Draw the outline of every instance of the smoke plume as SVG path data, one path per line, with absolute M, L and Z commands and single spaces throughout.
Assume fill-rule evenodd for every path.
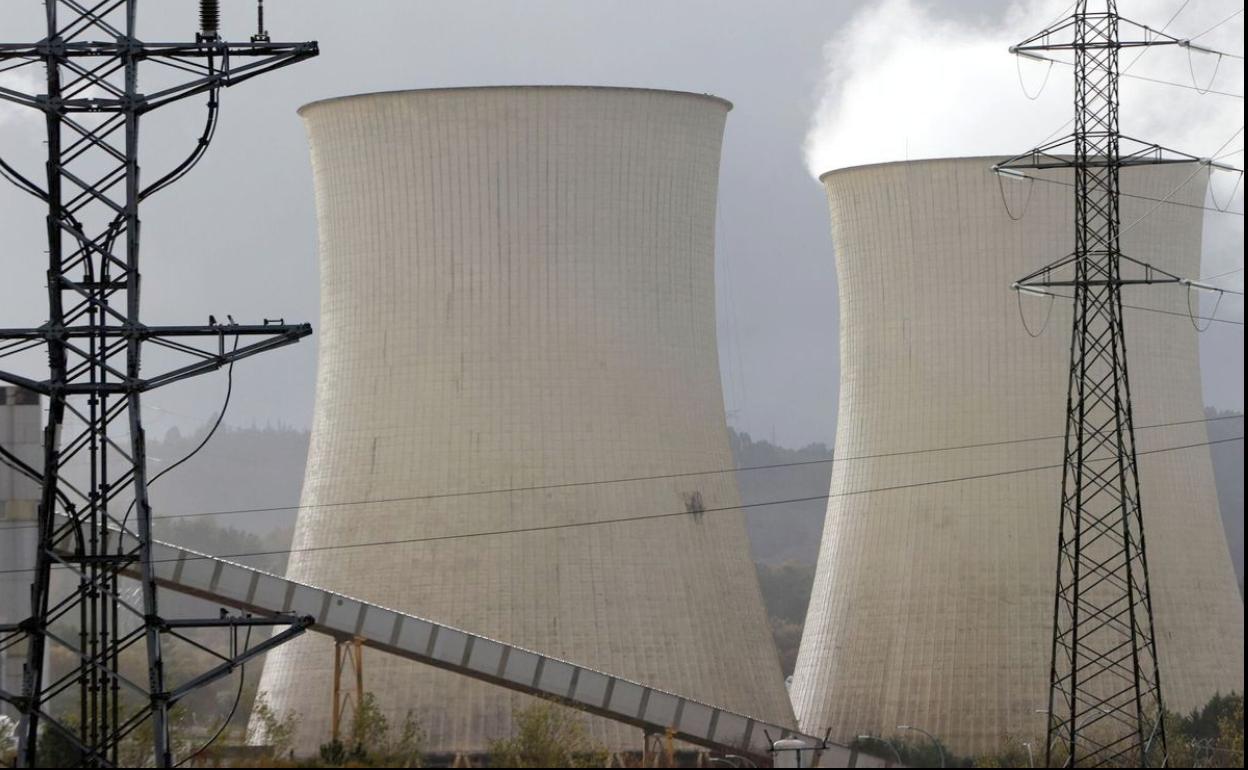
M 1071 131 L 1072 67 L 1013 57 L 1008 48 L 1071 12 L 1070 0 L 1017 1 L 990 17 L 968 19 L 960 4 L 886 0 L 865 6 L 824 48 L 826 73 L 805 148 L 808 170 L 815 176 L 836 168 L 917 158 L 1017 154 Z M 1122 52 L 1121 127 L 1123 133 L 1203 157 L 1219 156 L 1223 163 L 1243 167 L 1243 99 L 1224 94 L 1243 95 L 1243 60 L 1203 54 L 1171 46 Z M 1214 49 L 1242 54 L 1244 30 L 1240 0 L 1194 0 L 1183 5 L 1169 0 L 1121 0 L 1120 15 Z M 1207 218 L 1206 275 L 1211 275 L 1243 265 L 1243 217 L 1212 213 Z M 1243 188 L 1236 173 L 1214 173 L 1208 204 L 1243 212 Z M 1223 285 L 1242 286 L 1243 271 L 1229 277 Z M 1052 55 L 1070 61 L 1069 53 Z

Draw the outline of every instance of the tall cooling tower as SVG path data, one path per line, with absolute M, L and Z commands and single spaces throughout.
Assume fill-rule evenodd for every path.
M 1069 300 L 1055 300 L 1046 330 L 1035 340 L 1024 329 L 1011 282 L 1073 249 L 1072 194 L 1069 185 L 996 180 L 988 157 L 884 164 L 825 174 L 840 290 L 841 378 L 836 451 L 820 559 L 794 679 L 794 703 L 803 731 L 847 740 L 863 732 L 890 735 L 903 723 L 933 732 L 962 753 L 992 751 L 1008 736 L 1043 744 L 1049 668 L 1071 316 Z M 1183 288 L 1153 286 L 1128 290 L 1125 302 L 1164 311 L 1126 310 L 1125 318 L 1162 686 L 1169 708 L 1184 711 L 1243 684 L 1243 610 L 1219 516 L 1203 410 L 1197 344 Z M 1205 176 L 1183 166 L 1124 170 L 1123 222 L 1148 217 L 1124 232 L 1124 253 L 1182 276 L 1199 276 Z M 1048 299 L 1025 297 L 1022 308 L 1033 333 L 1042 326 Z M 1189 179 L 1167 205 L 1156 204 Z
M 36 523 L 40 486 L 18 470 L 13 463 L 0 461 L 0 624 L 25 621 L 30 611 L 30 589 L 38 541 Z M 42 414 L 39 395 L 13 386 L 0 386 L 0 446 L 18 460 L 34 469 L 42 469 Z M 0 649 L 0 688 L 8 692 L 20 692 L 25 654 L 24 644 Z M 18 717 L 16 710 L 4 702 L 0 704 L 0 716 Z
M 701 95 L 634 89 L 510 87 L 397 92 L 331 99 L 301 109 L 310 137 L 320 235 L 322 296 L 317 406 L 289 576 L 731 708 L 790 724 L 794 720 L 748 552 L 742 514 L 732 474 L 582 484 L 592 482 L 731 468 L 716 351 L 713 258 L 718 165 L 728 102 Z M 431 735 L 430 750 L 476 752 L 511 732 L 513 711 L 524 697 L 376 653 L 366 653 L 365 684 L 394 722 L 412 709 Z M 270 656 L 261 686 L 276 709 L 301 713 L 300 746 L 313 747 L 330 732 L 332 652 L 328 641 L 305 637 Z M 595 720 L 592 732 L 612 749 L 640 749 L 640 732 Z

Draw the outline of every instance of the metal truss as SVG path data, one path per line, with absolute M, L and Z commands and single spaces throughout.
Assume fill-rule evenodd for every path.
M 1074 130 L 1071 135 L 999 164 L 995 169 L 1008 174 L 1024 169 L 1072 169 L 1074 174 L 1075 251 L 1020 279 L 1013 288 L 1036 291 L 1059 286 L 1074 287 L 1074 304 L 1050 676 L 1046 766 L 1166 766 L 1168 754 L 1141 504 L 1121 293 L 1123 285 L 1185 283 L 1183 279 L 1121 253 L 1120 169 L 1142 165 L 1214 163 L 1119 134 L 1119 53 L 1122 49 L 1158 45 L 1197 46 L 1118 16 L 1115 0 L 1104 1 L 1104 10 L 1090 11 L 1087 0 L 1078 0 L 1072 15 L 1011 49 L 1017 55 L 1042 58 L 1037 52 L 1070 51 L 1074 57 Z
M 0 370 L 0 380 L 40 393 L 48 402 L 43 469 L 23 468 L 41 484 L 38 545 L 28 620 L 0 632 L 0 644 L 27 644 L 22 693 L 0 693 L 20 710 L 18 763 L 30 767 L 39 762 L 39 741 L 52 735 L 72 748 L 83 766 L 117 766 L 121 742 L 141 727 L 151 732 L 151 759 L 157 766 L 173 766 L 169 711 L 190 692 L 235 671 L 243 662 L 304 631 L 310 619 L 231 617 L 172 621 L 160 615 L 151 559 L 152 535 L 141 396 L 148 391 L 227 366 L 238 360 L 295 342 L 311 333 L 310 325 L 268 321 L 255 325 L 149 326 L 140 321 L 140 202 L 184 176 L 202 157 L 216 128 L 219 90 L 318 54 L 316 42 L 272 43 L 262 27 L 247 43 L 226 43 L 216 31 L 216 2 L 201 2 L 202 29 L 190 43 L 148 43 L 136 36 L 138 0 L 44 0 L 47 36 L 31 44 L 0 44 L 0 72 L 40 66 L 46 71 L 46 92 L 29 94 L 0 86 L 0 98 L 41 112 L 47 135 L 46 184 L 40 185 L 0 159 L 0 173 L 47 206 L 49 319 L 37 328 L 0 330 L 0 360 L 31 350 L 45 351 L 50 369 L 45 377 Z M 141 117 L 198 93 L 208 95 L 205 130 L 183 161 L 147 185 L 142 184 L 138 156 Z M 226 628 L 232 645 L 216 666 L 184 682 L 171 682 L 165 672 L 164 649 L 172 637 L 208 650 L 187 633 L 196 628 Z M 143 352 L 152 344 L 182 361 L 163 371 L 143 371 Z M 237 648 L 238 630 L 260 624 L 282 629 L 263 643 Z M 127 675 L 122 656 L 135 647 L 146 651 L 146 677 Z M 78 484 L 65 474 L 71 460 L 86 470 Z M 140 91 L 140 71 L 156 74 L 151 91 Z M 139 576 L 139 591 L 125 590 L 122 573 Z

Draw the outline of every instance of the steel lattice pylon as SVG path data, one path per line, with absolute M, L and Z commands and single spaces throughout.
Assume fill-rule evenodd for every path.
M 201 2 L 201 30 L 193 43 L 148 43 L 137 37 L 137 0 L 45 0 L 47 37 L 31 44 L 0 44 L 0 72 L 44 65 L 47 91 L 29 94 L 0 86 L 0 98 L 43 113 L 48 149 L 45 187 L 0 160 L 0 173 L 47 205 L 49 316 L 38 328 L 0 330 L 0 359 L 45 346 L 51 373 L 45 378 L 0 371 L 0 379 L 41 394 L 48 402 L 43 468 L 22 467 L 42 488 L 38 517 L 39 540 L 28 621 L 0 631 L 0 645 L 28 644 L 23 692 L 0 694 L 21 711 L 18 763 L 35 766 L 40 738 L 53 733 L 86 765 L 116 766 L 122 740 L 151 719 L 151 754 L 158 767 L 172 765 L 169 710 L 190 691 L 232 673 L 241 663 L 304 631 L 309 618 L 256 619 L 244 616 L 172 621 L 160 615 L 150 553 L 152 538 L 141 397 L 147 391 L 227 366 L 242 358 L 295 342 L 312 332 L 310 326 L 270 322 L 255 325 L 149 326 L 140 321 L 139 203 L 183 176 L 203 155 L 216 124 L 219 89 L 316 55 L 316 43 L 271 43 L 262 26 L 248 43 L 226 43 L 217 34 L 217 2 Z M 138 159 L 140 118 L 154 110 L 200 93 L 208 96 L 205 131 L 184 161 L 150 184 L 142 185 Z M 220 664 L 184 682 L 167 681 L 163 645 L 193 628 L 223 627 L 236 637 L 239 627 L 278 625 L 282 630 L 262 643 L 215 654 Z M 162 372 L 143 372 L 142 353 L 150 344 L 187 358 Z M 124 675 L 122 655 L 141 644 L 146 649 L 147 681 Z M 148 92 L 140 91 L 139 71 L 159 71 L 166 80 Z M 84 481 L 75 484 L 63 473 L 71 460 L 86 466 Z M 123 575 L 140 580 L 137 602 L 123 591 Z M 69 576 L 66 590 L 54 590 L 53 569 Z M 52 652 L 71 664 L 49 665 Z M 128 490 L 134 498 L 128 507 L 120 497 Z
M 1120 171 L 1131 166 L 1199 162 L 1199 158 L 1122 136 L 1119 131 L 1119 53 L 1124 49 L 1155 45 L 1191 45 L 1118 16 L 1115 0 L 1104 0 L 1104 10 L 1089 10 L 1087 0 L 1078 0 L 1072 15 L 1011 49 L 1015 54 L 1044 59 L 1038 52 L 1070 51 L 1074 58 L 1074 129 L 1073 134 L 997 165 L 1006 174 L 1023 169 L 1071 169 L 1074 175 L 1074 252 L 1019 280 L 1015 290 L 1040 290 L 1059 286 L 1073 288 L 1074 298 L 1048 713 L 1046 765 L 1099 766 L 1123 764 L 1165 765 L 1168 757 L 1161 686 L 1146 554 L 1121 295 L 1127 284 L 1180 283 L 1181 278 L 1130 258 L 1121 250 Z

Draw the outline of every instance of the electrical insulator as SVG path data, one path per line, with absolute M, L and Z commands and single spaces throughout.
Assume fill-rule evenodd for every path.
M 215 40 L 219 38 L 220 7 L 219 0 L 200 0 L 199 12 L 200 22 L 200 30 L 198 37 L 204 40 Z
M 269 42 L 270 38 L 267 30 L 264 24 L 264 0 L 258 0 L 257 7 L 257 33 L 250 38 L 253 43 L 262 42 Z

